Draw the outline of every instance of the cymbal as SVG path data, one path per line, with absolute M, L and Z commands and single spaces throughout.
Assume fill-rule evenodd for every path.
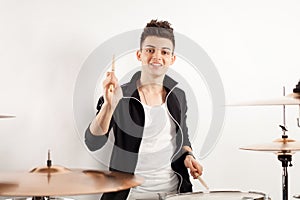
M 286 153 L 291 153 L 295 151 L 300 151 L 300 142 L 296 141 L 292 139 L 286 138 L 281 138 L 275 140 L 271 143 L 260 144 L 252 145 L 240 148 L 240 149 L 244 150 L 261 151 L 269 152 Z
M 4 115 L 0 115 L 0 119 L 3 118 L 14 118 L 15 116 Z
M 63 196 L 80 195 L 89 194 L 94 194 L 117 191 L 126 189 L 140 185 L 144 180 L 140 177 L 126 173 L 107 171 L 75 169 L 70 169 L 59 166 L 53 166 L 49 167 L 44 167 L 36 168 L 28 172 L 20 172 L 0 173 L 0 196 L 15 196 L 22 197 L 29 196 L 27 197 Z M 2 187 L 5 183 L 7 187 Z
M 291 94 L 277 98 L 271 99 L 260 100 L 244 102 L 233 104 L 228 104 L 228 106 L 264 106 L 281 105 L 300 105 L 300 93 L 291 93 Z

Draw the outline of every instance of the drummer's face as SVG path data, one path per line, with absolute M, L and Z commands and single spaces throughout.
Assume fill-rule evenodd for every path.
M 148 36 L 144 41 L 141 49 L 137 51 L 137 56 L 138 60 L 142 62 L 143 68 L 147 68 L 153 73 L 159 74 L 164 73 L 166 72 L 169 66 L 173 64 L 176 58 L 176 57 L 173 52 L 174 47 L 170 39 L 153 36 Z

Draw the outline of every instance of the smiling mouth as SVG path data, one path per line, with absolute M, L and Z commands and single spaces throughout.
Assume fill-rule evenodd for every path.
M 163 65 L 159 63 L 150 63 L 151 66 L 156 67 L 162 67 Z

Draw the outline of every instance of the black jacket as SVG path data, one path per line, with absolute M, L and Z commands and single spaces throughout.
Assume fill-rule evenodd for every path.
M 121 86 L 123 93 L 123 97 L 119 102 L 112 117 L 107 134 L 100 136 L 96 136 L 91 133 L 89 127 L 86 131 L 85 136 L 85 143 L 90 151 L 95 151 L 104 146 L 108 138 L 108 134 L 113 127 L 113 131 L 115 140 L 110 163 L 110 170 L 125 172 L 133 174 L 136 167 L 139 149 L 142 139 L 145 120 L 145 115 L 143 107 L 141 103 L 138 91 L 135 83 L 140 79 L 141 72 L 137 72 L 132 78 L 131 81 Z M 188 169 L 184 165 L 185 153 L 182 149 L 182 146 L 191 146 L 188 135 L 188 129 L 186 123 L 186 117 L 187 105 L 184 91 L 176 87 L 177 83 L 166 75 L 163 83 L 167 93 L 166 102 L 168 110 L 176 126 L 176 149 L 172 161 L 171 166 L 179 178 L 178 192 L 192 192 L 192 185 L 189 179 Z M 130 189 L 121 191 L 103 194 L 102 199 L 105 200 L 125 200 L 128 196 Z M 100 97 L 97 106 L 98 113 L 104 101 L 104 98 Z

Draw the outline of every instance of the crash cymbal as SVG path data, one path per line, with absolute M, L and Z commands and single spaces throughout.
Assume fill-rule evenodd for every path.
M 8 182 L 4 181 L 4 182 L 0 180 L 0 191 L 2 190 L 9 191 L 14 190 L 17 186 L 18 188 L 18 184 L 14 182 Z
M 117 191 L 126 189 L 140 185 L 144 180 L 140 177 L 126 173 L 107 171 L 89 170 L 79 169 L 70 169 L 59 166 L 53 166 L 49 167 L 36 168 L 28 172 L 20 172 L 0 173 L 0 196 L 13 196 L 22 197 L 29 196 L 27 197 L 64 196 L 79 195 L 90 194 L 94 194 Z M 10 188 L 7 183 L 14 183 Z M 6 187 L 2 187 L 2 183 L 7 185 Z
M 300 142 L 296 141 L 292 139 L 286 138 L 279 138 L 281 139 L 277 139 L 271 143 L 267 143 L 263 144 L 252 145 L 240 148 L 240 149 L 244 150 L 261 151 L 269 152 L 284 153 L 291 153 L 296 151 L 300 151 Z
M 15 116 L 4 115 L 0 115 L 0 119 L 3 118 L 14 118 Z
M 260 100 L 250 101 L 243 102 L 231 104 L 228 104 L 228 106 L 264 106 L 281 105 L 300 105 L 300 93 L 291 93 L 291 94 L 277 98 Z

